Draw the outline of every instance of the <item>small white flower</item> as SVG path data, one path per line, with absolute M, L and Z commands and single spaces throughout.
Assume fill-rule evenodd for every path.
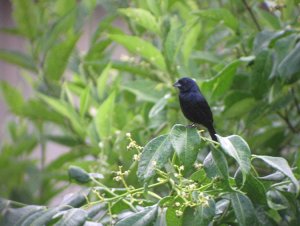
M 179 210 L 177 210 L 174 212 L 177 214 L 175 215 L 179 217 L 182 216 L 183 212 Z
M 127 132 L 126 135 L 126 137 L 130 138 L 131 137 L 131 133 Z
M 103 142 L 99 142 L 98 145 L 98 146 L 101 150 L 104 146 L 104 143 Z

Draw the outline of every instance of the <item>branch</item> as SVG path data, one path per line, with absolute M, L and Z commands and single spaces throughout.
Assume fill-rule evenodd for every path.
M 288 127 L 293 133 L 297 133 L 297 132 L 296 128 L 292 125 L 289 119 L 286 115 L 284 115 L 280 112 L 278 110 L 277 115 L 285 121 Z
M 291 92 L 291 93 L 293 97 L 294 101 L 297 111 L 298 114 L 300 114 L 300 107 L 299 102 L 295 93 L 294 89 L 292 87 Z
M 251 8 L 248 4 L 246 0 L 242 0 L 243 3 L 245 7 L 249 13 L 252 19 L 255 24 L 258 31 L 261 31 L 262 30 L 261 27 L 258 22 Z

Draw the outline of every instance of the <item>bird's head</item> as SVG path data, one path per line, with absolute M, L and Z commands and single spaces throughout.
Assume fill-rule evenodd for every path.
M 181 92 L 186 92 L 195 90 L 195 91 L 197 90 L 198 92 L 199 89 L 197 84 L 193 79 L 186 77 L 182 78 L 180 78 L 177 82 L 173 84 L 173 86 L 178 88 Z

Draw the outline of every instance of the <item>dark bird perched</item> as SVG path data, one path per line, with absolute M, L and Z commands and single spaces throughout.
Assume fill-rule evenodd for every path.
M 206 100 L 202 94 L 199 88 L 194 80 L 190 78 L 185 77 L 178 80 L 173 86 L 178 88 L 180 92 L 179 94 L 179 98 L 181 109 L 185 117 L 189 120 L 194 124 L 200 124 L 206 127 L 208 130 L 212 139 L 215 141 L 217 141 L 216 133 L 213 124 L 213 116 L 210 108 Z

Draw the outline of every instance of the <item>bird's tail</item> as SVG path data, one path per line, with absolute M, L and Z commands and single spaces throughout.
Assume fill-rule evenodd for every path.
M 216 136 L 216 132 L 212 124 L 211 126 L 207 127 L 207 128 L 212 139 L 213 140 L 217 142 L 218 142 L 218 140 Z

